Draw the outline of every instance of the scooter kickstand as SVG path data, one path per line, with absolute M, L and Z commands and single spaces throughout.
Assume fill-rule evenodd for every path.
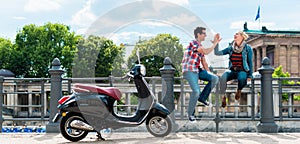
M 98 139 L 105 141 L 106 140 L 102 137 L 100 132 L 97 132 L 97 135 L 96 135 Z

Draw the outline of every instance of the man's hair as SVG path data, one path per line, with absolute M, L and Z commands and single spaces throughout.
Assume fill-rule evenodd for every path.
M 199 33 L 202 34 L 202 31 L 207 29 L 203 27 L 196 27 L 194 30 L 194 35 L 197 40 L 198 35 L 197 37 L 198 32 Z

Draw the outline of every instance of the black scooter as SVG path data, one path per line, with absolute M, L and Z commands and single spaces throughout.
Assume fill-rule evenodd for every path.
M 144 78 L 146 71 L 145 67 L 138 63 L 126 76 L 128 79 L 133 78 L 137 89 L 138 103 L 137 109 L 134 115 L 130 116 L 126 116 L 117 114 L 114 109 L 114 103 L 121 99 L 121 93 L 117 88 L 111 87 L 100 87 L 84 84 L 74 84 L 73 89 L 73 93 L 69 96 L 62 97 L 58 102 L 58 112 L 53 119 L 53 122 L 57 122 L 60 118 L 60 130 L 63 137 L 73 142 L 81 140 L 86 137 L 89 132 L 97 132 L 98 138 L 104 140 L 100 132 L 101 130 L 110 128 L 112 129 L 116 129 L 124 127 L 134 127 L 146 122 L 146 128 L 153 136 L 160 137 L 167 136 L 171 131 L 173 125 L 169 116 L 170 112 L 166 107 L 158 102 L 157 98 L 149 89 L 148 83 L 146 82 Z

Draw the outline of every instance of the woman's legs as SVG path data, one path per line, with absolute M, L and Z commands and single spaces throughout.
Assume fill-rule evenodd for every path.
M 235 78 L 237 76 L 230 70 L 226 70 L 228 71 L 225 71 L 222 75 L 220 79 L 220 94 L 223 95 L 224 95 L 227 87 L 227 82 Z
M 238 72 L 238 77 L 237 75 L 238 83 L 238 90 L 242 90 L 247 84 L 247 73 L 245 71 L 242 71 Z
M 229 70 L 225 71 L 221 77 L 220 82 L 220 94 L 222 97 L 222 107 L 226 107 L 226 98 L 225 93 L 227 86 L 227 81 L 229 81 L 235 78 L 236 77 L 235 72 L 230 71 L 232 70 Z
M 241 95 L 241 90 L 246 86 L 247 82 L 247 73 L 244 71 L 239 71 L 237 75 L 238 83 L 238 87 L 237 91 L 235 95 L 235 99 L 238 100 L 240 99 Z

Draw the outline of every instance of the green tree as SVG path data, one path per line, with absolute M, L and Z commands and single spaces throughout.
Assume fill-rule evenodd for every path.
M 73 73 L 75 77 L 106 77 L 110 75 L 111 75 L 113 70 L 118 71 L 117 76 L 124 74 L 121 65 L 124 61 L 123 59 L 125 51 L 124 52 L 124 47 L 117 46 L 117 45 L 113 43 L 113 41 L 108 39 L 104 37 L 102 37 L 90 35 L 87 39 L 81 39 L 78 44 L 78 53 L 76 54 L 74 66 Z
M 179 42 L 179 38 L 170 34 L 158 34 L 157 36 L 148 40 L 139 40 L 136 44 L 134 49 L 129 57 L 127 62 L 128 66 L 131 66 L 135 63 L 137 63 L 137 59 L 136 52 L 138 48 L 140 50 L 139 51 L 141 59 L 141 63 L 144 64 L 147 70 L 147 76 L 160 76 L 160 74 L 159 70 L 163 65 L 163 61 L 165 57 L 170 57 L 172 61 L 173 65 L 173 67 L 177 70 L 175 74 L 175 76 L 179 76 L 181 71 L 181 69 L 180 65 L 182 60 L 183 52 L 183 47 Z
M 114 59 L 114 62 L 112 66 L 113 67 L 112 69 L 112 73 L 111 71 L 112 76 L 120 77 L 124 76 L 127 71 L 126 69 L 125 62 L 125 58 L 124 60 L 125 54 L 125 48 L 124 46 L 120 46 L 120 50 Z
M 31 24 L 25 26 L 17 33 L 15 43 L 15 47 L 12 56 L 12 61 L 13 65 L 9 68 L 15 73 L 17 77 L 49 77 L 49 69 L 51 68 L 51 64 L 54 58 L 59 58 L 63 69 L 66 71 L 66 76 L 69 77 L 72 75 L 72 66 L 74 55 L 77 51 L 76 43 L 78 43 L 78 39 L 82 36 L 75 35 L 75 33 L 70 31 L 70 27 L 62 24 L 56 24 L 48 23 L 42 26 L 38 26 Z
M 282 67 L 282 65 L 281 65 L 276 68 L 275 69 L 272 75 L 273 78 L 278 78 L 282 77 L 285 78 L 290 77 L 290 74 L 287 72 L 283 72 Z M 294 84 L 294 81 L 282 80 L 282 84 Z M 287 93 L 283 93 L 282 95 L 282 99 L 287 101 L 288 99 L 288 95 Z
M 282 65 L 281 65 L 276 68 L 275 69 L 272 75 L 273 78 L 288 77 L 290 77 L 290 74 L 287 72 L 283 72 L 282 67 Z M 282 84 L 288 84 L 289 83 L 288 80 L 284 80 L 283 79 Z
M 10 59 L 12 51 L 13 45 L 10 40 L 2 38 L 0 38 L 0 69 L 9 69 L 10 61 Z

